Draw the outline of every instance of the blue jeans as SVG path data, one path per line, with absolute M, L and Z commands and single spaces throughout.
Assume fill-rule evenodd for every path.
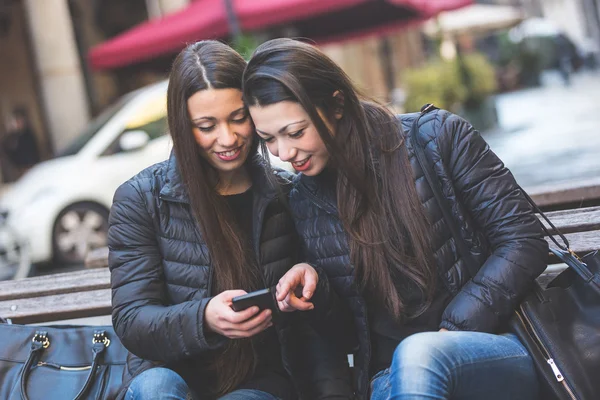
M 511 334 L 496 335 L 476 332 L 427 332 L 415 334 L 402 341 L 395 350 L 390 368 L 376 374 L 371 381 L 371 400 L 436 400 L 440 399 L 467 400 L 483 399 L 488 400 L 535 400 L 538 394 L 538 385 L 533 362 L 527 351 L 515 336 Z
M 182 377 L 172 370 L 165 368 L 152 368 L 135 377 L 128 389 L 124 400 L 192 400 L 194 397 L 191 391 Z M 240 389 L 227 394 L 219 399 L 222 400 L 277 400 L 276 397 L 268 393 L 257 390 L 249 389 Z

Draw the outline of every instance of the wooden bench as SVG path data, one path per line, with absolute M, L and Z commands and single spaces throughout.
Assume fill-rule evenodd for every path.
M 549 211 L 569 209 L 578 209 L 584 207 L 600 206 L 600 178 L 587 179 L 565 182 L 566 183 L 543 185 L 527 188 L 527 192 L 541 209 L 545 211 Z
M 15 323 L 36 323 L 84 317 L 109 315 L 111 310 L 110 275 L 107 266 L 107 249 L 96 250 L 98 257 L 90 264 L 103 267 L 74 272 L 8 281 L 0 282 L 0 317 L 9 318 Z M 549 218 L 567 236 L 573 250 L 581 254 L 600 249 L 600 206 L 580 209 L 558 211 L 548 213 Z M 561 269 L 561 265 L 549 265 L 548 272 L 539 279 L 548 280 Z M 558 263 L 557 259 L 549 262 Z

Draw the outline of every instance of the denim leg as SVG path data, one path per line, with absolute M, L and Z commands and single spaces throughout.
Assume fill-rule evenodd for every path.
M 385 400 L 389 399 L 390 395 L 391 386 L 390 381 L 390 369 L 388 368 L 379 372 L 371 379 L 370 390 L 370 400 Z
M 402 341 L 396 349 L 390 370 L 390 399 L 397 400 L 439 400 L 445 399 L 462 400 L 507 400 L 529 400 L 536 399 L 538 394 L 538 385 L 533 362 L 527 351 L 513 334 L 497 335 L 475 332 L 426 332 L 413 335 Z
M 191 392 L 183 378 L 173 371 L 166 368 L 152 368 L 135 377 L 128 389 L 124 400 L 192 400 Z
M 278 398 L 268 393 L 259 390 L 251 389 L 239 389 L 225 395 L 219 398 L 219 400 L 278 400 Z

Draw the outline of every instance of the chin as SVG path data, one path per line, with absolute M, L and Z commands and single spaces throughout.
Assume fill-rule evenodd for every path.
M 312 168 L 307 171 L 301 173 L 307 176 L 317 176 L 322 173 L 324 168 Z
M 233 163 L 228 163 L 224 164 L 219 162 L 215 165 L 213 164 L 214 167 L 219 171 L 226 172 L 230 172 L 234 171 L 243 167 L 245 163 L 245 159 L 244 161 L 241 161 Z

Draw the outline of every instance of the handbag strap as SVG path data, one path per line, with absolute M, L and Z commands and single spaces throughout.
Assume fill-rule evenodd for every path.
M 525 191 L 520 185 L 519 188 L 529 203 L 533 208 L 548 224 L 553 230 L 562 240 L 564 244 L 559 243 L 555 236 L 550 232 L 542 222 L 538 220 L 542 228 L 545 233 L 559 249 L 554 249 L 550 248 L 551 252 L 562 261 L 568 265 L 583 279 L 587 282 L 592 281 L 595 275 L 574 251 L 570 248 L 570 244 L 568 240 L 565 236 L 550 220 L 541 210 L 529 195 Z
M 36 365 L 44 350 L 50 346 L 50 340 L 46 331 L 37 331 L 33 337 L 29 355 L 22 369 L 20 383 L 22 400 L 29 400 L 26 390 L 28 377 L 33 366 Z M 110 342 L 104 330 L 94 331 L 92 343 L 93 360 L 90 371 L 82 388 L 73 400 L 82 400 L 94 382 L 95 374 L 101 360 L 101 357 L 108 346 Z
M 421 108 L 421 113 L 412 125 L 410 134 L 415 154 L 423 172 L 426 180 L 431 188 L 448 226 L 454 239 L 455 244 L 469 271 L 472 278 L 477 274 L 478 267 L 469 250 L 466 242 L 460 234 L 459 228 L 452 215 L 450 208 L 446 199 L 443 195 L 440 182 L 436 177 L 432 166 L 423 149 L 418 140 L 419 122 L 422 116 L 433 110 L 439 109 L 432 104 L 426 104 Z M 538 218 L 538 222 L 545 233 L 550 239 L 560 250 L 550 249 L 558 258 L 574 269 L 576 273 L 588 282 L 594 277 L 594 274 L 570 247 L 569 241 L 565 236 L 550 220 L 541 210 L 533 200 L 521 186 L 517 186 L 533 209 L 537 213 L 543 218 L 563 242 L 562 245 L 557 239 Z
M 465 241 L 460 234 L 459 228 L 452 215 L 451 209 L 443 195 L 441 185 L 427 156 L 418 139 L 419 125 L 420 119 L 429 112 L 438 108 L 431 104 L 427 104 L 421 108 L 421 114 L 413 123 L 411 127 L 410 135 L 413 146 L 412 146 L 418 162 L 440 208 L 447 225 L 450 230 L 457 248 L 466 265 L 471 277 L 474 277 L 479 269 Z

